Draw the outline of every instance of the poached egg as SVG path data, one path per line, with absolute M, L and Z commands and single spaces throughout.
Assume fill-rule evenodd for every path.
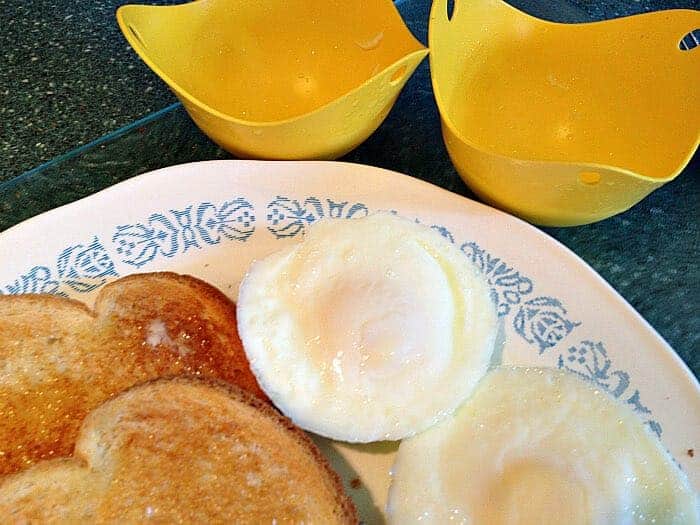
M 486 371 L 494 348 L 497 317 L 488 286 L 481 274 L 461 251 L 433 229 L 387 213 L 380 213 L 353 220 L 326 219 L 314 224 L 301 242 L 254 263 L 241 283 L 237 305 L 238 327 L 250 365 L 264 391 L 281 411 L 302 428 L 333 439 L 352 442 L 395 440 L 420 432 L 453 412 L 466 398 Z
M 393 476 L 387 507 L 390 523 L 452 523 L 500 525 L 594 524 L 615 525 L 647 524 L 686 525 L 700 523 L 698 500 L 687 479 L 656 437 L 643 424 L 630 408 L 612 397 L 604 390 L 569 373 L 557 369 L 500 367 L 486 375 L 468 401 L 451 417 L 423 433 L 401 443 L 392 471 Z

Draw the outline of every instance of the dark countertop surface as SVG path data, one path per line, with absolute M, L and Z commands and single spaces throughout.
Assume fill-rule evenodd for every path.
M 116 25 L 114 11 L 121 2 L 101 0 L 88 4 L 45 0 L 28 3 L 15 0 L 0 0 L 0 9 L 5 19 L 0 37 L 0 112 L 3 121 L 0 136 L 0 231 L 32 215 L 92 193 L 111 184 L 147 170 L 192 160 L 229 158 L 194 127 L 181 108 L 175 108 L 110 137 L 78 155 L 18 179 L 9 180 L 39 164 L 172 104 L 176 99 L 127 46 Z M 697 376 L 700 371 L 700 271 L 698 263 L 700 240 L 700 162 L 698 154 L 678 178 L 661 188 L 627 212 L 596 224 L 573 228 L 543 228 L 547 232 L 571 248 L 617 289 L 673 346 Z M 424 61 L 406 87 L 388 119 L 371 138 L 345 159 L 405 172 L 466 196 L 472 195 L 456 174 L 444 150 L 430 85 L 428 63 Z M 545 2 L 514 0 L 513 4 L 534 15 L 565 22 L 596 20 L 664 8 L 700 8 L 698 0 L 622 0 L 595 3 L 584 0 Z M 426 42 L 427 0 L 402 0 L 400 11 L 418 39 Z

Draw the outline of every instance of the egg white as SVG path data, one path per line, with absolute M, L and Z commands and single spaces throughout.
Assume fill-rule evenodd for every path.
M 463 253 L 434 230 L 386 212 L 355 220 L 323 220 L 313 226 L 301 242 L 253 264 L 241 285 L 237 304 L 239 332 L 252 369 L 264 391 L 281 411 L 304 429 L 339 440 L 361 442 L 399 439 L 421 431 L 453 411 L 470 393 L 487 369 L 494 345 L 497 319 L 487 283 Z
M 423 433 L 402 442 L 395 460 L 387 510 L 391 523 L 458 523 L 498 525 L 553 524 L 642 524 L 686 525 L 699 523 L 698 500 L 688 481 L 658 440 L 630 409 L 601 389 L 572 374 L 554 369 L 501 367 L 486 375 L 473 394 L 453 416 Z

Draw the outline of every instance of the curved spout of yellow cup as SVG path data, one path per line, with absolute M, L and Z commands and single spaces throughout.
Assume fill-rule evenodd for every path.
M 432 81 L 443 124 L 443 132 L 451 158 L 466 183 L 484 199 L 534 223 L 565 226 L 593 222 L 624 211 L 682 171 L 700 143 L 700 106 L 691 91 L 700 79 L 700 48 L 683 52 L 679 47 L 680 38 L 700 26 L 700 11 L 670 10 L 587 24 L 561 24 L 544 21 L 521 12 L 499 0 L 456 0 L 451 19 L 447 14 L 447 0 L 434 1 L 429 30 Z
M 116 11 L 119 25 L 128 41 L 145 62 L 172 88 L 199 127 L 223 148 L 241 157 L 281 159 L 336 158 L 357 146 L 379 126 L 388 113 L 402 87 L 428 51 L 409 33 L 391 0 L 362 0 L 350 3 L 338 1 L 276 0 L 264 2 L 239 2 L 227 0 L 201 0 L 177 6 L 126 5 Z

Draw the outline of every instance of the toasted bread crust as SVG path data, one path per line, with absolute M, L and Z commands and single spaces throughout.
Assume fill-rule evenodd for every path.
M 304 431 L 297 426 L 287 417 L 280 412 L 270 403 L 234 385 L 213 379 L 201 379 L 200 381 L 214 388 L 222 389 L 232 396 L 237 398 L 251 407 L 260 411 L 286 429 L 290 436 L 312 457 L 316 464 L 320 467 L 334 489 L 337 499 L 340 522 L 358 524 L 359 520 L 355 505 L 345 492 L 341 478 L 331 467 L 327 459 Z M 188 377 L 182 378 L 172 378 L 181 381 L 187 381 Z
M 75 299 L 61 297 L 57 295 L 29 293 L 28 294 L 12 295 L 0 295 L 0 301 L 11 301 L 20 305 L 24 304 L 24 308 L 31 308 L 37 305 L 43 308 L 53 307 L 62 308 L 68 308 L 73 307 L 82 314 L 85 314 L 95 318 L 95 312 L 84 303 Z
M 44 461 L 23 472 L 7 477 L 0 486 L 0 517 L 5 522 L 87 520 L 98 523 L 143 520 L 145 512 L 162 521 L 193 521 L 254 523 L 275 518 L 279 522 L 358 523 L 355 507 L 345 493 L 340 480 L 308 436 L 268 404 L 247 392 L 224 382 L 187 377 L 153 380 L 130 389 L 91 412 L 82 425 L 74 458 Z M 210 477 L 207 486 L 202 488 L 202 475 Z
M 250 369 L 236 329 L 235 305 L 217 289 L 195 278 L 168 272 L 134 275 L 120 279 L 102 288 L 92 310 L 80 302 L 48 295 L 0 296 L 0 475 L 15 472 L 41 459 L 60 457 L 71 454 L 81 422 L 88 412 L 119 392 L 138 383 L 165 376 L 184 374 L 215 378 L 238 385 L 264 398 Z

